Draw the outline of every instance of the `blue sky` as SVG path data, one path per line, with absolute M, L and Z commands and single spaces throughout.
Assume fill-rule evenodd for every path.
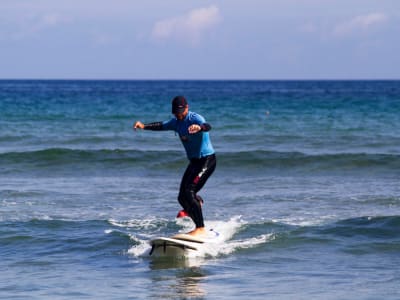
M 192 0 L 149 0 L 143 1 L 125 0 L 0 0 L 0 79 L 16 78 L 53 79 L 400 79 L 400 0 L 226 0 L 222 1 Z

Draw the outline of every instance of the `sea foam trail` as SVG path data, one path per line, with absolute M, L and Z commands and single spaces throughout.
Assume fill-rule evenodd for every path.
M 241 220 L 240 216 L 234 216 L 228 222 L 215 220 L 207 221 L 206 225 L 209 230 L 206 244 L 198 251 L 194 252 L 190 252 L 187 258 L 195 258 L 216 257 L 220 255 L 228 255 L 239 249 L 251 248 L 264 243 L 271 239 L 272 234 L 265 234 L 253 237 L 247 239 L 237 240 L 232 239 L 235 234 L 239 232 L 241 228 L 247 224 L 245 221 Z M 131 238 L 136 245 L 132 246 L 127 252 L 129 254 L 138 257 L 148 256 L 151 249 L 149 241 L 156 236 L 153 236 L 148 239 L 141 238 L 132 235 Z M 193 225 L 191 221 L 187 219 L 177 219 L 176 224 L 183 228 L 177 233 L 182 233 L 190 231 Z

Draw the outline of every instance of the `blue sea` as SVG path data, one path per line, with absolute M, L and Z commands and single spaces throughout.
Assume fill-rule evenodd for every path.
M 59 81 L 1 80 L 0 88 L 0 299 L 388 299 L 400 299 L 400 81 Z M 188 161 L 178 137 L 172 132 L 133 131 L 132 126 L 137 119 L 143 122 L 162 121 L 171 118 L 171 99 L 177 95 L 187 96 L 191 110 L 200 113 L 212 126 L 211 139 L 217 154 L 217 169 L 200 193 L 204 200 L 203 211 L 207 228 L 217 228 L 227 236 L 226 241 L 201 257 L 173 260 L 156 260 L 148 256 L 151 238 L 192 230 L 191 220 L 174 218 L 178 211 L 177 192 Z

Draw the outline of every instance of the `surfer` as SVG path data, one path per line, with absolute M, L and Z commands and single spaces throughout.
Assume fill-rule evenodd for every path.
M 209 135 L 211 127 L 202 116 L 194 112 L 189 111 L 189 106 L 184 96 L 176 96 L 172 101 L 172 110 L 173 118 L 163 122 L 155 122 L 144 124 L 139 121 L 135 122 L 134 129 L 157 130 L 173 130 L 178 134 L 185 149 L 189 164 L 182 178 L 179 191 L 178 200 L 183 209 L 177 216 L 188 214 L 195 224 L 196 228 L 187 234 L 195 236 L 205 234 L 205 229 L 202 211 L 202 204 L 203 200 L 197 194 L 215 170 L 216 164 L 216 159 L 215 152 L 211 143 Z

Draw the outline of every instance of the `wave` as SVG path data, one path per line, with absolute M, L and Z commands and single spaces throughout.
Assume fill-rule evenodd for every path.
M 400 216 L 394 215 L 392 216 L 373 216 L 357 217 L 343 220 L 339 220 L 332 223 L 308 226 L 290 225 L 290 224 L 270 222 L 264 222 L 260 224 L 251 224 L 243 234 L 252 235 L 262 233 L 272 235 L 268 242 L 268 247 L 274 249 L 300 249 L 320 247 L 335 251 L 345 252 L 356 255 L 385 252 L 391 252 L 400 253 Z
M 10 221 L 0 222 L 0 256 L 8 257 L 10 264 L 28 265 L 32 264 L 32 260 L 50 264 L 57 264 L 59 257 L 64 257 L 65 255 L 79 259 L 96 259 L 105 255 L 112 253 L 119 255 L 123 252 L 126 245 L 132 242 L 128 233 L 120 231 L 109 234 L 104 233 L 109 226 L 106 220 L 73 221 L 49 219 L 33 219 L 28 221 Z
M 381 216 L 377 217 L 359 217 L 336 221 L 332 223 L 309 226 L 303 226 L 265 221 L 260 223 L 244 221 L 239 217 L 234 217 L 227 221 L 209 221 L 208 225 L 221 232 L 225 237 L 223 242 L 209 249 L 204 255 L 214 257 L 253 252 L 278 251 L 295 251 L 312 248 L 321 247 L 327 251 L 336 251 L 349 253 L 357 255 L 380 252 L 400 252 L 400 216 Z M 145 255 L 149 249 L 148 240 L 158 230 L 153 229 L 151 234 L 142 239 L 136 238 L 137 243 L 128 250 L 128 254 L 139 256 Z M 173 233 L 178 229 L 188 230 L 183 223 L 170 233 Z M 169 220 L 170 225 L 176 223 Z
M 117 150 L 88 150 L 56 148 L 42 150 L 21 152 L 10 152 L 0 154 L 0 165 L 2 166 L 0 173 L 7 175 L 12 174 L 31 173 L 38 174 L 58 174 L 60 171 L 63 175 L 70 174 L 75 175 L 102 172 L 104 176 L 113 171 L 121 172 L 126 171 L 132 172 L 150 170 L 154 168 L 158 165 L 167 164 L 167 168 L 174 164 L 179 160 L 183 160 L 182 153 L 171 151 L 159 152 L 161 151 Z
M 225 221 L 209 220 L 208 225 L 224 237 L 222 241 L 210 248 L 202 254 L 204 258 L 232 255 L 239 255 L 257 252 L 303 251 L 309 249 L 322 249 L 319 251 L 335 251 L 348 253 L 352 255 L 362 255 L 374 253 L 400 253 L 400 215 L 391 216 L 359 217 L 336 221 L 326 224 L 307 226 L 294 225 L 269 221 L 243 221 L 239 215 Z M 34 219 L 27 221 L 6 221 L 0 222 L 0 255 L 12 255 L 15 260 L 29 252 L 31 256 L 41 256 L 48 257 L 65 253 L 94 258 L 104 254 L 127 255 L 137 257 L 146 257 L 150 248 L 149 241 L 156 236 L 166 236 L 189 230 L 193 224 L 186 219 L 171 220 L 151 218 L 147 219 L 121 221 L 117 220 L 98 220 L 76 221 L 45 219 Z
M 377 167 L 398 168 L 400 165 L 400 155 L 390 154 L 347 153 L 327 153 L 310 155 L 299 152 L 284 152 L 264 151 L 260 150 L 258 151 L 248 151 L 232 153 L 228 153 L 222 156 L 228 165 L 236 165 L 237 163 L 250 166 L 268 168 L 268 167 L 279 168 L 304 168 L 320 170 L 331 170 L 340 169 Z
M 326 226 L 325 228 L 321 228 L 320 232 L 321 234 L 347 238 L 372 239 L 383 240 L 400 239 L 400 216 L 389 216 L 363 217 L 355 218 L 339 221 L 331 225 Z
M 58 168 L 71 171 L 76 170 L 85 171 L 104 169 L 111 170 L 140 170 L 163 169 L 168 170 L 186 163 L 185 154 L 181 151 L 168 150 L 160 151 L 124 150 L 119 149 L 87 150 L 59 148 L 51 148 L 46 150 L 0 153 L 0 160 L 1 170 L 3 174 L 33 170 L 37 171 Z M 356 171 L 393 172 L 397 173 L 400 168 L 400 155 L 392 154 L 349 153 L 319 154 L 311 155 L 298 152 L 282 152 L 258 150 L 254 151 L 224 152 L 217 153 L 219 169 L 229 171 L 236 169 L 247 173 L 260 171 L 264 173 L 271 172 L 294 171 L 307 172 L 349 172 Z

